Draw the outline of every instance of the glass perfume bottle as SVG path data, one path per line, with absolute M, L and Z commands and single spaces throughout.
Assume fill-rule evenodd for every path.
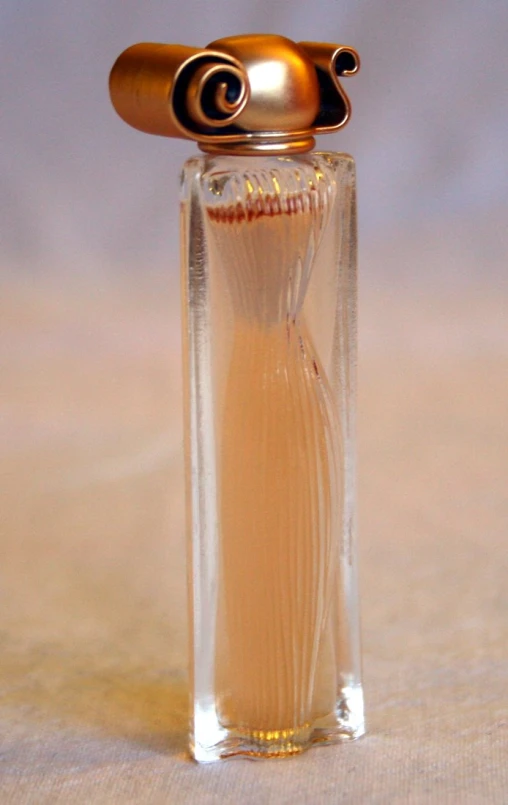
M 182 172 L 181 189 L 184 399 L 191 640 L 191 752 L 198 762 L 238 756 L 256 757 L 291 756 L 311 746 L 359 737 L 364 731 L 363 696 L 361 684 L 355 531 L 356 206 L 354 160 L 345 154 L 313 152 L 314 134 L 336 130 L 346 123 L 351 109 L 338 77 L 355 74 L 360 62 L 353 48 L 315 43 L 294 43 L 280 36 L 237 36 L 214 42 L 203 50 L 167 45 L 136 45 L 121 54 L 109 80 L 113 104 L 125 121 L 147 132 L 196 139 L 205 154 L 188 160 Z

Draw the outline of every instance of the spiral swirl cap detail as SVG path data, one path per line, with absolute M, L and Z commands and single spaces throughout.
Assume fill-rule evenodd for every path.
M 110 93 L 113 106 L 125 122 L 146 133 L 196 140 L 201 149 L 207 152 L 241 154 L 276 153 L 298 153 L 313 149 L 315 134 L 332 132 L 344 126 L 350 117 L 351 105 L 338 78 L 356 74 L 360 64 L 359 56 L 353 48 L 341 45 L 307 42 L 296 43 L 278 35 L 242 35 L 216 40 L 203 49 L 177 45 L 142 43 L 130 47 L 119 56 L 110 74 Z

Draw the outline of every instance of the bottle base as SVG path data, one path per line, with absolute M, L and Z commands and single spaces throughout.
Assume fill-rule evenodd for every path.
M 197 716 L 195 724 L 195 734 L 190 746 L 191 755 L 197 762 L 206 763 L 235 758 L 257 759 L 270 758 L 290 758 L 316 746 L 333 744 L 357 739 L 365 733 L 363 705 L 363 693 L 360 686 L 343 690 L 335 712 L 317 720 L 313 723 L 290 729 L 245 731 L 241 729 L 225 728 L 218 723 L 215 714 L 201 713 L 202 718 Z M 197 740 L 200 726 L 207 728 L 201 740 Z

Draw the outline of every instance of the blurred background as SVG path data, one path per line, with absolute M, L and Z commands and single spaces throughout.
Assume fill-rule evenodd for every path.
M 114 113 L 107 94 L 107 75 L 118 54 L 132 42 L 155 41 L 201 45 L 230 33 L 272 32 L 298 40 L 337 41 L 359 49 L 362 71 L 345 85 L 353 106 L 352 120 L 343 132 L 321 139 L 320 147 L 351 152 L 357 160 L 359 195 L 359 488 L 366 685 L 372 733 L 389 738 L 400 776 L 385 801 L 397 802 L 397 785 L 415 772 L 401 747 L 409 745 L 424 769 L 443 767 L 441 792 L 455 792 L 461 763 L 474 756 L 479 788 L 490 750 L 459 737 L 471 717 L 490 728 L 508 715 L 506 693 L 507 600 L 508 314 L 508 163 L 505 144 L 508 132 L 508 6 L 505 0 L 359 0 L 350 3 L 331 0 L 214 0 L 112 0 L 17 2 L 0 3 L 0 359 L 1 531 L 0 606 L 3 622 L 2 733 L 8 770 L 16 766 L 28 803 L 35 774 L 51 801 L 62 773 L 94 788 L 93 770 L 102 763 L 113 786 L 119 755 L 144 763 L 165 746 L 181 753 L 184 739 L 186 626 L 178 268 L 178 172 L 194 145 L 143 135 L 126 126 Z M 436 711 L 447 748 L 421 749 L 419 724 Z M 457 707 L 447 710 L 451 687 Z M 423 692 L 414 699 L 415 679 Z
M 354 44 L 363 56 L 362 75 L 346 83 L 353 102 L 354 117 L 344 131 L 321 142 L 324 147 L 352 152 L 358 161 L 362 244 L 365 249 L 417 232 L 426 250 L 426 273 L 432 272 L 440 249 L 454 250 L 453 237 L 467 239 L 468 264 L 457 271 L 457 280 L 477 270 L 489 275 L 505 244 L 502 223 L 507 201 L 508 171 L 504 148 L 508 119 L 506 98 L 508 11 L 503 0 L 431 0 L 427 3 L 374 0 L 346 3 L 318 0 L 314 2 L 202 2 L 194 0 L 185 3 L 125 0 L 79 4 L 55 0 L 33 4 L 4 0 L 0 10 L 3 63 L 1 78 L 2 262 L 8 267 L 46 274 L 50 271 L 89 275 L 121 270 L 166 270 L 176 241 L 175 183 L 181 162 L 193 152 L 193 144 L 149 138 L 125 128 L 110 108 L 106 79 L 114 59 L 127 45 L 139 41 L 165 41 L 201 45 L 232 32 L 280 32 L 294 39 L 328 40 Z M 413 257 L 403 274 L 421 274 L 423 266 Z M 479 246 L 478 229 L 489 230 L 488 243 Z M 386 267 L 386 259 L 379 261 L 378 274 Z M 398 246 L 390 256 L 393 261 L 400 253 Z

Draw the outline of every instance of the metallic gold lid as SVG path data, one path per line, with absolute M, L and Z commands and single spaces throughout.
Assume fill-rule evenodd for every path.
M 185 46 L 143 43 L 130 47 L 119 56 L 110 74 L 110 93 L 113 106 L 125 122 L 146 133 L 196 140 L 201 149 L 208 152 L 237 154 L 298 153 L 313 149 L 315 134 L 332 132 L 344 126 L 350 117 L 351 105 L 338 79 L 357 73 L 360 63 L 359 56 L 353 48 L 340 45 L 306 42 L 296 43 L 279 35 L 236 35 L 215 41 L 202 50 Z

